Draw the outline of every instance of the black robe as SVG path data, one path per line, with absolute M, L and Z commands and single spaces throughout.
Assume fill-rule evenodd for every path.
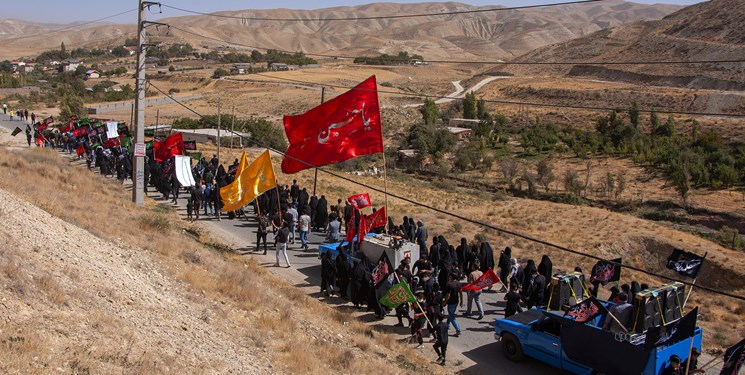
M 493 251 L 491 247 L 488 242 L 482 242 L 479 256 L 480 264 L 480 270 L 485 273 L 489 268 L 493 269 L 495 264 L 494 259 Z
M 318 201 L 316 208 L 316 211 L 314 223 L 316 228 L 324 229 L 326 225 L 326 221 L 328 220 L 328 210 L 326 197 L 322 196 Z

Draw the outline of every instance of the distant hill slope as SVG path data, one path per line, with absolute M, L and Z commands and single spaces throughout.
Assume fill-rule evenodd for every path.
M 672 5 L 648 5 L 612 0 L 594 3 L 530 9 L 456 15 L 350 21 L 259 21 L 198 16 L 177 17 L 160 20 L 195 33 L 251 46 L 318 53 L 342 51 L 346 54 L 371 53 L 396 53 L 403 51 L 420 54 L 430 59 L 445 58 L 473 58 L 508 59 L 549 44 L 565 41 L 607 28 L 637 21 L 659 19 L 681 7 Z M 493 8 L 497 6 L 478 7 L 454 2 L 409 4 L 389 3 L 377 3 L 351 7 L 340 7 L 316 10 L 296 10 L 284 9 L 229 11 L 218 14 L 242 17 L 305 19 L 319 18 L 364 17 L 426 13 L 434 13 Z M 114 40 L 124 32 L 133 33 L 133 26 L 106 26 L 25 39 L 21 45 L 11 41 L 10 48 L 17 49 L 21 47 L 51 48 L 58 46 L 61 41 L 79 43 L 111 36 Z M 216 47 L 222 43 L 194 36 L 172 29 L 151 32 L 173 41 L 185 41 L 197 46 L 205 45 Z
M 745 58 L 745 4 L 740 0 L 713 0 L 685 8 L 660 20 L 630 24 L 596 32 L 587 36 L 537 49 L 515 60 L 519 61 L 542 62 L 571 61 L 590 61 L 595 62 L 610 61 L 669 61 L 728 60 Z M 549 68 L 516 66 L 508 67 L 507 70 L 524 74 L 550 73 L 563 75 L 586 76 L 602 79 L 646 83 L 657 85 L 734 90 L 745 90 L 745 63 L 720 63 L 716 64 L 678 65 L 640 65 L 618 66 L 578 65 L 553 66 Z

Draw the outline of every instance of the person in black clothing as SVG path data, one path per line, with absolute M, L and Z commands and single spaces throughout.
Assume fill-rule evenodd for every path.
M 325 230 L 327 224 L 328 216 L 328 209 L 327 200 L 323 194 L 318 201 L 316 207 L 315 217 L 314 224 L 315 231 L 322 230 L 325 232 Z
M 369 285 L 369 283 L 372 279 L 371 274 L 370 261 L 364 254 L 360 254 L 360 262 L 353 267 L 351 283 L 351 298 L 355 307 L 360 307 L 360 305 L 367 301 Z
M 321 292 L 327 295 L 334 295 L 334 285 L 336 278 L 336 266 L 331 257 L 331 252 L 326 252 L 323 256 L 321 267 L 321 274 L 322 278 L 321 285 Z
M 339 287 L 339 291 L 340 297 L 344 299 L 348 299 L 348 290 L 351 273 L 351 266 L 347 260 L 346 255 L 342 249 L 336 259 L 336 268 L 337 286 Z
M 262 241 L 264 245 L 264 250 L 263 255 L 267 255 L 267 237 L 269 221 L 266 215 L 259 215 L 258 219 L 259 223 L 258 222 L 257 236 L 256 251 L 259 252 Z M 198 219 L 198 213 L 197 216 Z
M 552 276 L 552 263 L 548 255 L 543 255 L 542 259 L 537 268 L 539 273 L 545 277 L 546 279 L 550 279 Z
M 629 298 L 633 300 L 634 296 L 641 291 L 641 287 L 639 283 L 636 281 L 632 281 L 630 289 Z
M 297 180 L 293 180 L 293 183 L 290 189 L 290 195 L 293 200 L 297 200 L 297 197 L 298 199 L 300 189 L 298 183 L 297 185 Z
M 417 291 L 416 296 L 418 304 L 411 304 L 411 309 L 413 309 L 413 320 L 410 325 L 411 339 L 416 338 L 419 347 L 421 348 L 423 345 L 423 329 L 426 323 L 426 314 L 428 306 L 423 291 Z
M 504 282 L 509 282 L 509 278 L 511 267 L 512 250 L 509 246 L 504 249 L 500 255 L 499 262 L 498 260 L 498 265 L 500 269 L 499 274 L 500 279 Z
M 482 242 L 480 251 L 479 256 L 481 271 L 485 272 L 489 269 L 494 269 L 494 257 L 492 248 L 488 242 Z
M 467 238 L 461 238 L 460 245 L 455 249 L 458 266 L 461 270 L 468 270 L 472 269 L 467 265 L 467 255 L 470 249 L 467 242 Z
M 435 326 L 434 332 L 435 340 L 433 347 L 438 357 L 436 362 L 445 367 L 446 361 L 446 355 L 448 343 L 448 324 L 443 321 L 443 317 L 441 314 L 437 314 L 437 322 Z
M 506 303 L 504 315 L 505 318 L 509 317 L 521 311 L 519 303 L 521 298 L 518 292 L 518 283 L 510 283 L 510 291 L 505 295 L 504 299 Z
M 420 277 L 421 271 L 425 270 L 432 271 L 432 266 L 427 256 L 425 255 L 421 255 L 419 260 L 417 260 L 414 264 L 412 268 L 412 273 L 413 273 Z
M 343 218 L 344 226 L 345 228 L 349 225 L 348 224 L 352 217 L 354 209 L 352 205 L 347 201 L 345 204 L 343 212 Z
M 523 271 L 524 276 L 521 288 L 521 295 L 526 302 L 530 297 L 531 287 L 534 279 L 533 274 L 537 272 L 537 268 L 534 261 L 532 260 L 528 260 L 527 264 Z
M 543 302 L 545 293 L 546 285 L 546 278 L 542 275 L 535 268 L 533 275 L 533 279 L 528 300 L 526 303 L 528 309 L 541 304 Z
M 452 323 L 456 331 L 455 337 L 460 337 L 461 330 L 457 320 L 456 311 L 459 304 L 462 306 L 462 302 L 460 299 L 460 293 L 461 287 L 460 283 L 457 279 L 458 275 L 454 274 L 449 274 L 449 282 L 445 290 L 443 298 L 443 303 L 447 305 L 448 318 L 447 319 L 448 326 Z
M 683 366 L 681 366 L 681 361 L 680 357 L 676 355 L 672 355 L 669 360 L 669 366 L 664 369 L 661 375 L 684 375 Z

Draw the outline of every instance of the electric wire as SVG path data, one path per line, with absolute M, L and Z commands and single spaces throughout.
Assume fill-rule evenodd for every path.
M 303 160 L 288 155 L 284 152 L 275 149 L 252 138 L 249 138 L 245 140 L 261 147 L 266 148 L 276 153 L 332 176 L 379 193 L 385 194 L 408 203 L 448 216 L 486 228 L 490 229 L 532 242 L 576 255 L 617 265 L 632 270 L 670 281 L 682 283 L 691 287 L 696 287 L 717 294 L 740 300 L 745 301 L 745 296 L 743 296 L 692 283 L 685 280 L 681 280 L 668 276 L 627 264 L 618 263 L 604 259 L 598 256 L 573 249 L 504 228 L 489 224 L 413 200 L 355 180 L 346 176 L 333 172 L 325 168 L 313 165 Z M 151 83 L 149 85 L 181 106 L 198 115 L 200 118 L 204 116 L 180 102 L 158 87 Z
M 530 5 L 510 7 L 466 10 L 431 13 L 426 13 L 395 15 L 352 17 L 304 18 L 282 18 L 260 17 L 251 17 L 235 16 L 212 13 L 201 12 L 177 7 L 165 4 L 161 4 L 163 7 L 187 13 L 220 18 L 236 19 L 244 21 L 270 21 L 293 22 L 322 21 L 352 21 L 369 20 L 392 19 L 415 18 L 420 17 L 443 16 L 451 15 L 483 13 L 530 9 L 535 8 L 543 8 L 557 6 L 573 5 L 599 2 L 604 0 L 580 0 L 555 3 Z
M 618 107 L 610 107 L 571 105 L 530 102 L 502 100 L 494 99 L 483 99 L 485 103 L 489 103 L 511 105 L 520 105 L 540 107 L 560 108 L 584 110 L 613 111 L 618 110 Z M 682 111 L 648 109 L 639 109 L 639 112 L 648 113 L 654 112 L 660 114 L 673 114 L 697 116 L 730 117 L 740 118 L 745 116 L 743 113 L 728 114 L 722 113 Z M 313 86 L 321 86 L 344 89 L 351 89 L 355 86 L 348 86 L 329 84 L 323 84 L 281 77 L 272 76 L 259 73 L 253 73 L 253 75 L 284 81 Z M 415 97 L 429 99 L 444 99 L 459 100 L 464 98 L 458 97 L 445 96 L 426 94 L 406 93 L 383 90 L 377 90 L 378 93 L 391 94 L 406 97 Z M 233 81 L 242 81 L 237 79 L 230 79 Z
M 685 65 L 739 63 L 745 63 L 745 59 L 696 60 L 687 61 L 683 60 L 641 61 L 575 61 L 539 62 L 513 61 L 495 61 L 473 60 L 433 60 L 423 59 L 422 62 L 443 64 L 500 65 L 550 66 L 557 65 L 616 65 L 620 66 L 627 65 Z M 216 41 L 227 44 L 258 50 L 273 50 L 284 53 L 293 54 L 298 53 L 298 51 L 291 51 L 259 46 L 255 46 L 226 40 L 201 34 L 176 26 L 168 24 L 169 27 L 187 34 L 209 40 Z M 355 59 L 361 56 L 353 57 L 349 56 L 315 53 L 310 53 L 302 52 L 305 56 L 338 59 Z
M 10 42 L 36 36 L 44 35 L 68 30 L 77 28 L 98 22 L 108 19 L 123 15 L 128 13 L 137 11 L 139 9 L 135 8 L 108 16 L 78 24 L 68 26 L 63 28 L 52 30 L 47 31 L 40 33 L 28 35 L 25 35 L 13 38 L 5 39 L 1 39 L 0 42 Z

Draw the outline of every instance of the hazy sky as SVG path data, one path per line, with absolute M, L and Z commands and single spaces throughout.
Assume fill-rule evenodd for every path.
M 12 18 L 45 23 L 67 23 L 75 21 L 88 21 L 112 15 L 121 12 L 137 8 L 137 0 L 32 0 L 20 0 L 7 3 L 0 14 L 0 18 Z M 339 6 L 347 6 L 365 4 L 375 2 L 367 0 L 317 0 L 312 2 L 295 0 L 253 1 L 223 0 L 215 1 L 193 0 L 170 0 L 161 2 L 181 8 L 203 12 L 212 12 L 226 10 L 280 8 L 303 9 L 315 9 Z M 460 2 L 476 5 L 496 5 L 513 6 L 562 2 L 553 0 L 536 1 L 532 0 L 472 0 Z M 700 2 L 702 0 L 637 0 L 634 2 L 647 4 L 662 3 L 688 5 Z M 121 23 L 136 23 L 137 12 L 132 12 L 106 21 Z M 163 8 L 163 17 L 179 16 L 186 14 L 169 9 Z M 426 1 L 407 0 L 394 2 L 409 3 Z M 148 19 L 157 19 L 159 15 L 148 15 Z

